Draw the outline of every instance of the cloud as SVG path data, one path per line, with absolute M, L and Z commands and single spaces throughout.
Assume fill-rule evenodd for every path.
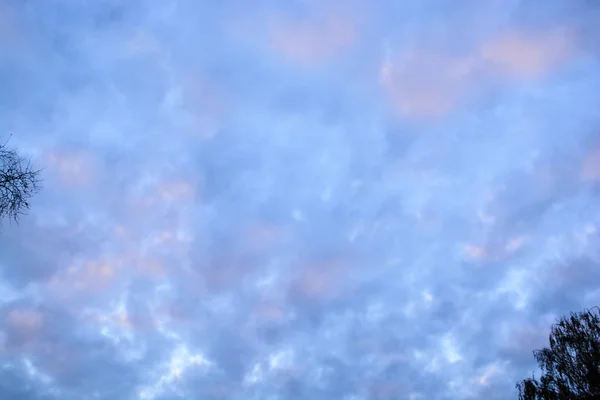
M 88 261 L 81 263 L 76 263 L 65 268 L 58 274 L 54 275 L 53 279 L 48 284 L 48 288 L 50 292 L 54 292 L 57 296 L 71 296 L 75 293 L 90 295 L 95 293 L 102 294 L 115 282 L 117 270 L 115 264 L 109 260 L 101 260 L 97 261 Z
M 47 160 L 49 169 L 57 175 L 61 184 L 72 187 L 80 187 L 86 185 L 90 185 L 94 177 L 95 172 L 93 165 L 93 160 L 89 154 L 65 153 L 61 154 L 57 152 L 53 152 L 48 155 Z
M 470 74 L 474 66 L 474 60 L 469 58 L 460 58 L 449 55 L 430 53 L 423 51 L 412 51 L 391 61 L 385 61 L 381 67 L 380 80 L 393 108 L 402 114 L 419 119 L 433 118 L 445 115 L 458 105 L 469 85 Z
M 321 64 L 337 57 L 354 44 L 357 35 L 355 23 L 345 15 L 332 15 L 312 21 L 296 21 L 277 15 L 272 17 L 269 23 L 269 39 L 270 47 L 288 61 L 301 66 L 312 66 Z
M 497 34 L 482 44 L 479 50 L 479 56 L 485 66 L 491 73 L 515 79 L 536 79 L 547 75 L 573 56 L 577 49 L 573 33 L 566 28 L 561 27 L 545 31 L 535 31 L 511 30 Z
M 593 182 L 597 182 L 600 178 L 600 147 L 591 151 L 587 156 L 583 162 L 581 168 L 581 177 L 584 181 Z
M 530 351 L 545 345 L 553 318 L 591 305 L 599 299 L 597 169 L 591 122 L 596 118 L 598 70 L 571 28 L 583 16 L 570 7 L 572 20 L 564 22 L 562 0 L 552 0 L 542 13 L 527 14 L 511 2 L 469 2 L 474 8 L 448 6 L 438 2 L 312 2 L 166 2 L 150 7 L 142 2 L 102 1 L 87 9 L 64 1 L 52 5 L 11 2 L 15 18 L 34 53 L 0 55 L 9 88 L 0 94 L 0 131 L 11 132 L 45 169 L 44 187 L 19 225 L 4 223 L 0 232 L 0 399 L 69 399 L 284 398 L 325 400 L 330 398 L 501 399 L 514 396 L 514 383 L 536 367 Z M 576 78 L 559 73 L 577 59 Z M 390 51 L 382 63 L 380 52 L 387 45 Z M 382 109 L 382 94 L 392 112 Z
M 35 310 L 21 309 L 14 309 L 9 312 L 7 319 L 7 322 L 11 328 L 13 328 L 23 332 L 24 333 L 39 330 L 43 323 L 43 315 Z
M 392 108 L 403 116 L 419 120 L 435 119 L 448 115 L 467 100 L 490 85 L 500 82 L 504 85 L 513 85 L 546 77 L 571 60 L 579 53 L 574 34 L 568 28 L 555 28 L 551 30 L 528 31 L 514 28 L 497 32 L 479 44 L 472 46 L 470 50 L 462 53 L 439 49 L 426 43 L 402 50 L 397 55 L 384 60 L 381 64 L 379 74 L 379 81 Z
M 307 3 L 294 5 L 282 4 L 276 7 L 257 6 L 254 11 L 244 13 L 241 8 L 224 23 L 226 30 L 234 45 L 243 45 L 259 51 L 265 61 L 285 65 L 289 68 L 305 70 L 326 69 L 344 59 L 355 47 L 361 38 L 361 34 L 365 13 L 361 14 L 355 2 L 345 3 L 343 7 L 334 3 Z M 254 19 L 248 18 L 249 13 L 254 13 Z
M 7 2 L 3 2 L 0 6 L 0 44 L 2 44 L 2 50 L 0 50 L 0 56 L 5 56 L 10 54 L 21 47 L 26 44 L 26 39 L 18 21 L 18 15 L 13 7 Z

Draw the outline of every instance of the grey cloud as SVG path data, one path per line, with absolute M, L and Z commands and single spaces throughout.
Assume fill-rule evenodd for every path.
M 450 9 L 439 2 L 347 6 L 360 11 L 356 42 L 331 62 L 309 68 L 283 60 L 265 40 L 270 16 L 290 12 L 300 19 L 330 12 L 319 2 L 291 4 L 225 2 L 218 6 L 183 0 L 167 4 L 99 2 L 88 7 L 61 0 L 53 7 L 31 3 L 11 6 L 27 41 L 21 52 L 0 53 L 7 84 L 0 98 L 0 128 L 8 130 L 44 164 L 51 153 L 80 156 L 94 168 L 93 178 L 78 186 L 64 179 L 58 167 L 49 170 L 34 209 L 18 226 L 2 226 L 0 253 L 2 280 L 21 297 L 1 300 L 2 349 L 12 350 L 0 372 L 0 396 L 18 399 L 93 398 L 140 399 L 144 388 L 156 398 L 248 399 L 278 395 L 293 399 L 353 396 L 384 400 L 420 394 L 422 399 L 511 398 L 516 380 L 528 375 L 534 366 L 531 350 L 544 345 L 551 317 L 588 306 L 584 295 L 597 289 L 597 233 L 587 226 L 597 224 L 595 183 L 581 183 L 580 166 L 596 137 L 591 128 L 599 99 L 592 91 L 599 79 L 590 63 L 597 51 L 590 35 L 582 51 L 587 53 L 545 79 L 517 83 L 483 77 L 480 90 L 450 114 L 433 121 L 407 120 L 387 109 L 377 78 L 387 50 L 399 52 L 409 44 L 417 50 L 466 54 L 499 27 L 555 26 L 567 11 L 577 26 L 591 30 L 584 4 L 554 1 L 539 15 L 524 1 Z M 193 188 L 186 195 L 164 194 L 161 183 L 181 180 Z M 27 374 L 26 359 L 52 379 L 48 385 Z M 94 268 L 68 273 L 68 269 L 90 261 Z

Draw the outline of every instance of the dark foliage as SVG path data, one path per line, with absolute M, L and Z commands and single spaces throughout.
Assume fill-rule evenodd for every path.
M 519 400 L 584 400 L 600 399 L 600 309 L 596 308 L 578 313 L 571 313 L 570 317 L 563 317 L 552 328 L 549 338 L 550 346 L 541 350 L 534 351 L 534 356 L 542 372 L 542 376 L 538 379 L 534 377 L 518 382 L 517 387 L 519 394 Z
M 29 208 L 29 200 L 39 189 L 39 178 L 40 170 L 34 170 L 29 162 L 22 158 L 14 149 L 7 148 L 6 144 L 0 144 L 0 219 L 6 217 L 13 220 L 18 220 L 19 215 L 23 214 L 25 210 Z

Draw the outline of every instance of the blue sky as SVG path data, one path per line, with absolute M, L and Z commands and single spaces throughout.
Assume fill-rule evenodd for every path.
M 550 323 L 567 312 L 600 305 L 600 208 L 600 26 L 600 3 L 582 0 L 492 0 L 322 1 L 67 0 L 38 1 L 0 0 L 0 135 L 43 168 L 44 187 L 18 225 L 4 223 L 0 235 L 0 398 L 17 400 L 334 399 L 349 400 L 516 399 L 515 382 L 536 370 L 531 351 L 546 344 Z

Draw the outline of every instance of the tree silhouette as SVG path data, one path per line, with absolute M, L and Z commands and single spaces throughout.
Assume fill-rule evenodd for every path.
M 540 379 L 534 377 L 518 382 L 516 386 L 519 393 L 519 400 L 559 400 L 600 399 L 600 320 L 599 309 L 596 307 L 579 313 L 571 313 L 570 317 L 562 317 L 552 328 L 549 338 L 550 346 L 541 350 L 534 351 L 534 356 L 542 372 Z
M 5 143 L 0 145 L 0 219 L 5 217 L 17 221 L 19 216 L 25 212 L 23 211 L 29 208 L 29 204 L 28 200 L 39 190 L 39 178 L 40 170 L 36 170 L 32 169 L 31 163 L 23 158 L 13 149 L 8 148 Z

